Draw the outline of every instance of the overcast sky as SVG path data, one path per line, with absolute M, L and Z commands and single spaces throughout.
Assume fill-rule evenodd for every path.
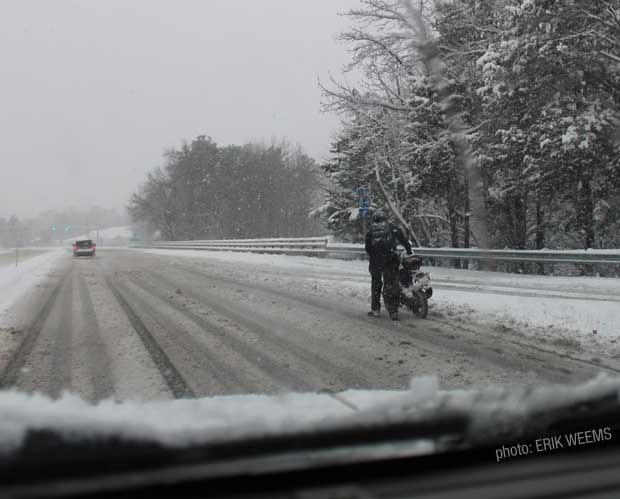
M 38 0 L 0 0 L 0 216 L 31 216 L 43 210 L 82 204 L 121 209 L 148 169 L 161 164 L 163 151 L 201 134 L 210 135 L 220 145 L 285 138 L 301 145 L 317 160 L 325 159 L 338 118 L 321 112 L 317 77 L 326 80 L 330 73 L 337 77 L 348 59 L 347 49 L 334 38 L 348 23 L 339 13 L 357 5 L 357 0 Z

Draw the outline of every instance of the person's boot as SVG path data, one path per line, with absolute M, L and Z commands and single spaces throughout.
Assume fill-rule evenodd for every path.
M 390 312 L 389 316 L 391 321 L 399 321 L 398 312 L 396 311 L 394 312 Z
M 368 316 L 373 317 L 380 317 L 380 310 L 376 310 L 372 309 L 368 312 Z

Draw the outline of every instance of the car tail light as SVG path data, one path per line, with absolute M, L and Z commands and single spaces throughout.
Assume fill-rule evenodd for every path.
M 73 250 L 77 250 L 77 244 L 74 244 L 73 246 Z

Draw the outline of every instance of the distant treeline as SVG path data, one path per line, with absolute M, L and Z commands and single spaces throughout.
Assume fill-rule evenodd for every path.
M 5 247 L 28 245 L 32 244 L 37 245 L 46 244 L 86 234 L 89 230 L 93 230 L 98 227 L 102 228 L 128 225 L 128 216 L 115 210 L 94 206 L 86 208 L 69 207 L 62 210 L 48 210 L 35 217 L 21 218 L 14 215 L 6 217 L 0 216 L 0 246 Z
M 134 221 L 142 226 L 147 237 L 155 235 L 165 240 L 271 237 L 295 237 L 316 234 L 320 231 L 319 222 L 308 216 L 314 202 L 318 186 L 316 163 L 298 147 L 294 148 L 286 144 L 268 146 L 257 144 L 218 146 L 210 137 L 200 136 L 190 143 L 165 153 L 165 165 L 150 172 L 145 182 L 131 198 L 128 209 Z

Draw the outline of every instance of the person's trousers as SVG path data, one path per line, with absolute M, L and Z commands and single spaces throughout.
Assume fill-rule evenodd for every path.
M 398 311 L 400 299 L 400 292 L 399 275 L 398 270 L 399 266 L 398 261 L 390 261 L 382 264 L 370 264 L 369 269 L 371 276 L 371 290 L 372 296 L 371 305 L 371 309 L 375 311 L 379 311 L 381 307 L 381 294 L 383 294 L 384 303 L 388 313 L 394 313 Z

